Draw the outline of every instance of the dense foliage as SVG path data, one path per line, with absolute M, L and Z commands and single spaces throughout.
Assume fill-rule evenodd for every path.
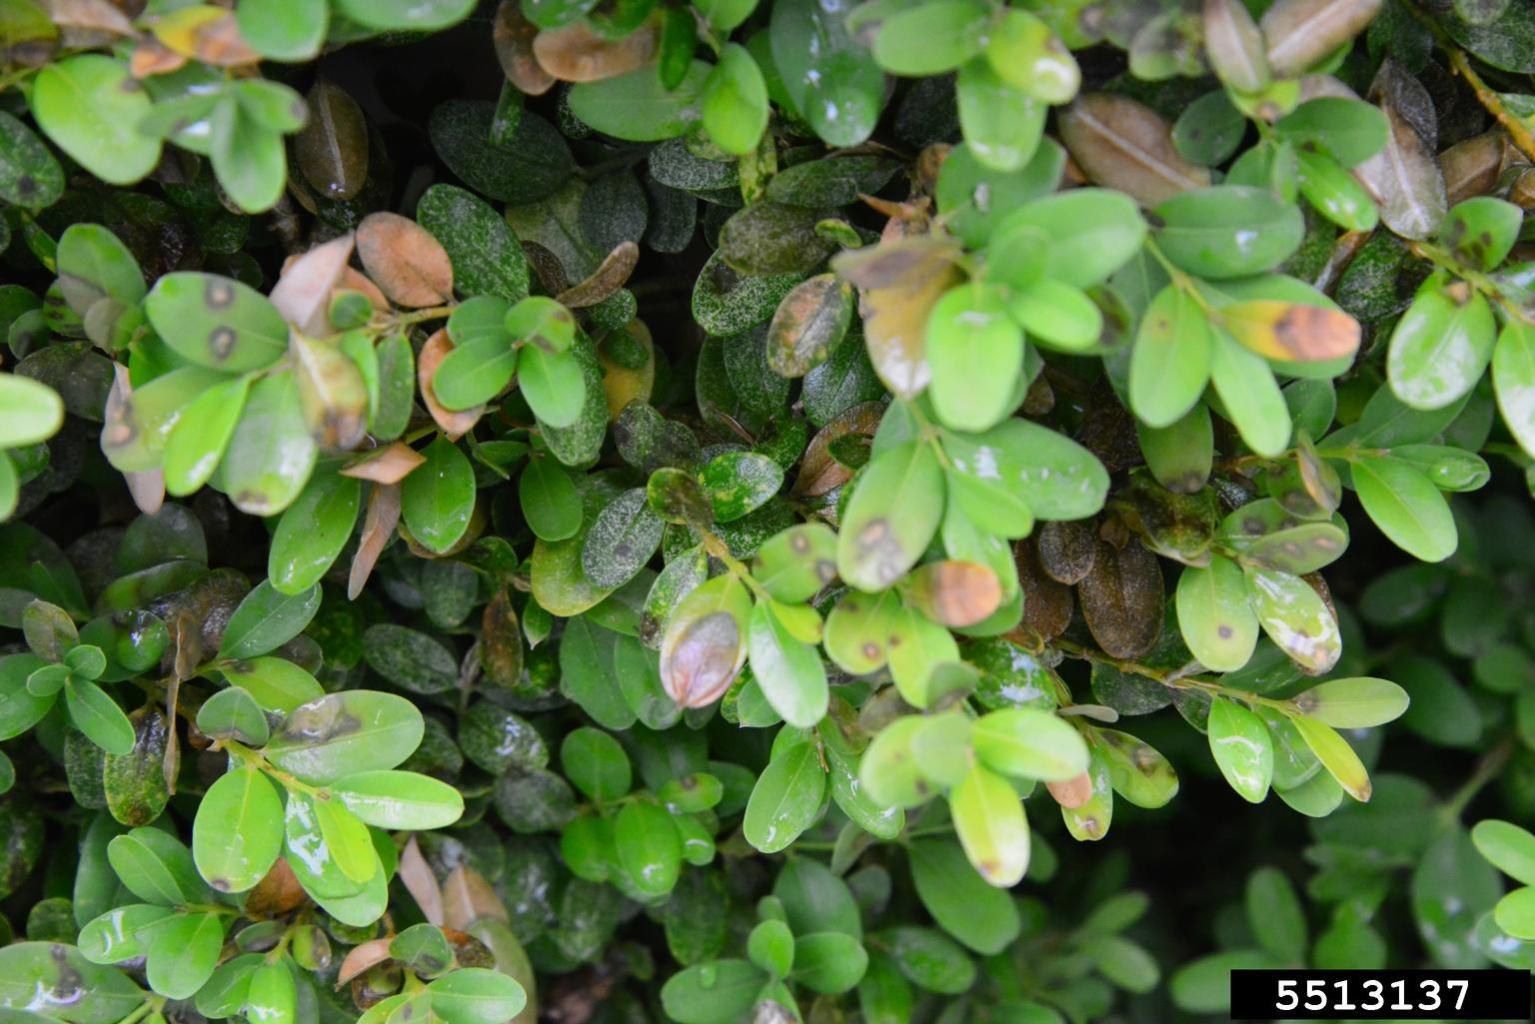
M 1519 0 L 537 0 L 0 0 L 0 741 L 0 1024 L 245 1020 L 252 1024 L 830 1021 L 1034 1024 L 1221 1016 L 1230 967 L 1534 966 L 1535 800 L 1535 227 L 1535 2 Z

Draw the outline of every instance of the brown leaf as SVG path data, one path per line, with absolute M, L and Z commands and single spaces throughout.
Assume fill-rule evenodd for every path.
M 472 429 L 484 411 L 484 405 L 456 412 L 445 409 L 437 400 L 431 383 L 438 367 L 454 347 L 445 329 L 440 329 L 431 336 L 423 346 L 417 358 L 418 386 L 423 403 L 427 408 L 433 419 L 450 440 L 456 440 Z
M 1424 240 L 1435 234 L 1448 209 L 1449 202 L 1444 176 L 1432 152 L 1406 118 L 1388 98 L 1382 97 L 1380 107 L 1388 121 L 1388 136 L 1385 148 L 1354 169 L 1354 174 L 1375 199 L 1383 223 L 1395 233 L 1407 239 Z M 1382 74 L 1392 62 L 1388 59 L 1382 67 Z
M 398 441 L 366 453 L 339 470 L 340 475 L 358 478 L 385 485 L 398 484 L 417 467 L 426 461 L 424 456 L 402 442 Z
M 146 36 L 139 40 L 130 57 L 129 64 L 130 72 L 135 79 L 142 79 L 156 75 L 168 74 L 180 69 L 187 63 L 188 58 L 174 52 L 151 37 Z
M 349 265 L 343 272 L 340 282 L 339 287 L 343 289 L 360 292 L 368 297 L 377 312 L 388 312 L 390 308 L 388 299 L 373 281 L 364 274 Z
M 61 28 L 70 28 L 94 30 L 117 36 L 129 37 L 138 34 L 127 15 L 107 0 L 49 0 L 48 7 L 50 20 Z
M 1097 184 L 1125 192 L 1146 207 L 1154 206 L 1184 191 L 1211 184 L 1210 171 L 1185 161 L 1174 148 L 1169 123 L 1147 106 L 1126 97 L 1105 93 L 1090 93 L 1079 96 L 1071 106 L 1058 113 L 1061 138 L 1083 171 Z
M 927 320 L 932 307 L 945 292 L 963 278 L 955 263 L 958 248 L 952 241 L 932 235 L 913 237 L 843 253 L 832 260 L 835 271 L 860 289 L 860 311 L 864 319 L 865 339 L 872 365 L 887 388 L 900 397 L 909 399 L 924 390 L 931 376 L 925 356 Z
M 506 689 L 515 689 L 520 685 L 523 662 L 522 635 L 518 619 L 507 589 L 503 586 L 485 607 L 481 622 L 482 628 L 479 649 L 479 659 L 487 680 L 495 686 Z
M 1091 799 L 1093 792 L 1092 782 L 1089 773 L 1085 771 L 1069 780 L 1047 782 L 1047 790 L 1062 808 L 1070 809 L 1080 807 Z
M 1381 0 L 1278 0 L 1263 14 L 1260 25 L 1268 45 L 1268 60 L 1275 75 L 1282 78 L 1297 77 L 1368 26 L 1380 9 Z
M 684 708 L 707 707 L 723 695 L 738 674 L 743 639 L 740 623 L 728 611 L 719 611 L 701 616 L 685 625 L 674 640 L 669 634 L 663 645 L 661 664 L 663 686 L 678 705 Z
M 489 882 L 473 868 L 461 864 L 450 873 L 443 883 L 444 926 L 465 931 L 473 921 L 489 917 L 510 924 L 510 916 Z
M 1496 186 L 1502 169 L 1507 136 L 1500 131 L 1492 131 L 1461 141 L 1438 155 L 1438 162 L 1445 181 L 1449 204 L 1454 205 L 1468 198 L 1489 194 Z M 1518 202 L 1513 197 L 1511 189 L 1510 200 Z
M 1016 637 L 1027 646 L 1036 648 L 1060 635 L 1071 622 L 1074 604 L 1071 589 L 1046 575 L 1039 564 L 1034 544 L 1030 539 L 1023 539 L 1016 545 L 1014 559 L 1024 597 L 1024 616 Z
M 912 573 L 908 597 L 923 614 L 934 621 L 951 628 L 964 628 L 983 621 L 996 611 L 1002 600 L 1001 584 L 995 572 L 983 565 L 957 560 L 943 560 L 925 564 Z
M 1037 542 L 1037 553 L 1041 569 L 1053 579 L 1063 584 L 1074 585 L 1080 582 L 1091 572 L 1099 544 L 1094 524 L 1091 520 L 1046 521 L 1041 527 Z
M 370 495 L 359 543 L 350 568 L 348 598 L 353 601 L 360 595 L 378 559 L 393 536 L 399 521 L 401 505 L 400 488 L 396 485 L 374 486 Z
M 359 977 L 372 968 L 391 959 L 389 950 L 393 937 L 383 937 L 366 941 L 351 949 L 340 965 L 334 987 L 338 989 Z
M 1241 0 L 1203 0 L 1203 23 L 1206 52 L 1211 66 L 1224 83 L 1241 92 L 1258 92 L 1268 85 L 1272 77 L 1265 52 L 1263 35 Z
M 278 281 L 268 298 L 289 323 L 310 337 L 321 337 L 331 332 L 328 316 L 330 299 L 347 270 L 354 244 L 354 236 L 349 233 L 324 243 L 286 261 Z
M 529 96 L 542 95 L 553 86 L 555 79 L 539 65 L 534 52 L 534 40 L 540 31 L 522 15 L 518 0 L 502 0 L 495 14 L 492 39 L 496 55 L 506 77 L 519 91 Z
M 769 326 L 767 337 L 767 363 L 775 373 L 788 378 L 801 377 L 825 360 L 847 332 L 853 313 L 853 291 L 851 285 L 830 272 L 811 277 L 797 285 L 780 302 Z
M 852 477 L 854 470 L 843 465 L 831 456 L 829 449 L 831 443 L 841 437 L 855 433 L 873 437 L 885 410 L 883 403 L 869 402 L 852 407 L 833 418 L 812 438 L 801 460 L 798 474 L 792 488 L 792 494 L 810 497 L 817 497 L 828 493 L 843 485 Z
M 247 915 L 275 917 L 288 913 L 300 906 L 308 897 L 285 858 L 279 857 L 261 881 L 246 896 L 244 910 Z
M 375 212 L 364 218 L 357 228 L 356 247 L 364 267 L 375 284 L 396 304 L 408 307 L 427 307 L 447 302 L 452 298 L 453 278 L 450 260 L 442 246 L 431 234 L 409 219 L 389 212 Z
M 441 926 L 445 921 L 442 890 L 433 871 L 421 852 L 416 836 L 412 835 L 401 853 L 398 869 L 398 877 L 415 900 L 429 923 Z
M 326 451 L 346 451 L 361 442 L 367 431 L 368 393 L 358 366 L 331 341 L 308 338 L 297 332 L 291 332 L 289 354 L 293 364 L 304 419 L 316 444 Z
M 1222 325 L 1241 344 L 1266 358 L 1299 361 L 1324 361 L 1353 355 L 1358 349 L 1361 338 L 1361 327 L 1355 319 L 1340 310 L 1326 307 L 1296 304 L 1275 300 L 1253 300 L 1224 306 L 1220 311 Z
M 636 70 L 652 62 L 658 50 L 659 36 L 659 19 L 652 17 L 644 25 L 620 39 L 609 39 L 597 34 L 582 20 L 556 30 L 541 30 L 533 40 L 532 49 L 538 65 L 553 78 L 568 82 L 591 82 L 614 77 Z
M 370 158 L 368 125 L 362 110 L 348 92 L 323 77 L 317 80 L 306 96 L 311 116 L 293 140 L 296 163 L 310 185 L 323 196 L 337 200 L 354 198 L 366 181 Z
M 589 277 L 561 292 L 556 298 L 562 304 L 570 308 L 583 308 L 598 304 L 622 288 L 632 274 L 638 262 L 640 252 L 637 244 L 626 240 L 615 247 Z
M 1116 658 L 1135 659 L 1149 650 L 1160 636 L 1164 612 L 1163 580 L 1157 557 L 1133 540 L 1122 548 L 1100 543 L 1092 570 L 1077 587 L 1083 615 L 1094 639 L 1105 652 Z

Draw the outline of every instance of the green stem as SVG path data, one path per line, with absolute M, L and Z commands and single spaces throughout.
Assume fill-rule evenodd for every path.
M 1513 750 L 1513 740 L 1505 738 L 1482 757 L 1470 777 L 1440 809 L 1446 824 L 1457 822 L 1469 804 L 1485 785 L 1497 778 Z

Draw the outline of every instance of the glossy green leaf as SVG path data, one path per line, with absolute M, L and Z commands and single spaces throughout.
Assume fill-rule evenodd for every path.
M 1238 794 L 1251 803 L 1261 803 L 1267 794 L 1273 774 L 1273 746 L 1268 730 L 1262 719 L 1248 707 L 1228 698 L 1218 697 L 1211 704 L 1207 734 L 1212 754 L 1225 779 Z
M 102 54 L 83 54 L 44 67 L 35 80 L 28 103 L 39 125 L 56 145 L 102 180 L 119 185 L 130 185 L 148 174 L 159 160 L 161 146 L 158 138 L 139 133 L 138 126 L 151 109 L 150 97 L 124 64 Z
M 1448 505 L 1441 493 L 1426 476 L 1408 464 L 1392 458 L 1363 457 L 1352 464 L 1352 479 L 1362 505 L 1371 518 L 1394 543 L 1423 561 L 1436 562 L 1449 557 L 1456 550 L 1458 538 L 1456 526 Z
M 473 468 L 461 449 L 445 437 L 439 436 L 422 453 L 427 460 L 406 477 L 401 487 L 401 512 L 405 525 L 417 541 L 430 550 L 441 553 L 452 549 L 467 531 L 474 510 L 476 491 Z

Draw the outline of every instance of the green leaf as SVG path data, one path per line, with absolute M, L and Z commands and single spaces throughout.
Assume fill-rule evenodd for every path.
M 281 593 L 269 580 L 263 580 L 243 598 L 224 629 L 218 653 L 222 659 L 247 659 L 276 649 L 300 633 L 313 619 L 321 604 L 322 594 L 317 586 L 294 594 Z
M 1298 708 L 1305 714 L 1335 728 L 1368 728 L 1385 724 L 1398 718 L 1407 710 L 1410 702 L 1408 693 L 1401 687 L 1388 680 L 1370 677 L 1351 677 L 1326 681 L 1307 690 L 1293 698 Z
M 540 422 L 551 427 L 569 427 L 580 421 L 587 398 L 585 376 L 580 362 L 572 351 L 552 354 L 537 345 L 525 345 L 520 349 L 517 378 L 519 389 Z
M 1030 836 L 1021 800 L 1011 784 L 978 763 L 972 767 L 949 795 L 949 805 L 956 833 L 971 864 L 990 885 L 1004 890 L 1020 882 L 1029 866 Z
M 1511 822 L 1489 819 L 1477 823 L 1469 833 L 1477 850 L 1494 866 L 1517 881 L 1526 885 L 1535 884 L 1535 835 Z
M 1319 720 L 1304 716 L 1297 716 L 1290 719 L 1308 746 L 1340 786 L 1353 798 L 1362 802 L 1369 800 L 1372 788 L 1367 772 L 1358 756 L 1343 738 L 1329 726 Z
M 985 41 L 989 8 L 972 0 L 944 0 L 905 9 L 888 18 L 879 26 L 873 48 L 874 59 L 886 70 L 897 75 L 920 76 L 935 75 L 954 70 L 980 53 Z
M 644 896 L 659 897 L 671 892 L 677 883 L 682 861 L 682 838 L 669 813 L 657 804 L 636 800 L 624 804 L 614 819 L 613 837 L 618 863 L 637 890 Z
M 392 768 L 410 756 L 420 742 L 424 731 L 421 714 L 410 701 L 396 695 L 364 690 L 352 690 L 320 697 L 294 710 L 273 736 L 264 753 L 272 763 L 307 782 L 321 784 L 359 772 Z
M 145 956 L 148 936 L 147 927 L 176 913 L 171 908 L 149 904 L 129 904 L 109 911 L 88 922 L 81 930 L 78 939 L 79 952 L 90 962 L 100 964 L 116 963 Z
M 1012 172 L 1026 167 L 1041 144 L 1048 105 L 1011 84 L 997 73 L 990 62 L 981 57 L 970 60 L 960 68 L 956 86 L 960 122 L 967 146 L 979 163 L 995 171 Z M 976 9 L 966 0 L 945 0 L 938 4 L 925 5 L 905 14 L 919 13 L 937 8 Z M 926 40 L 926 49 L 931 53 L 942 53 L 946 47 L 932 45 L 932 40 Z M 890 26 L 888 22 L 876 41 L 876 56 Z
M 753 609 L 748 630 L 749 659 L 756 680 L 768 702 L 789 725 L 804 728 L 812 727 L 824 717 L 827 711 L 829 695 L 826 673 L 817 647 L 792 634 L 778 611 L 785 607 L 772 600 L 759 600 Z
M 1177 618 L 1182 635 L 1190 650 L 1207 669 L 1220 672 L 1234 671 L 1245 666 L 1251 657 L 1258 638 L 1258 622 L 1249 605 L 1247 583 L 1239 567 L 1229 559 L 1214 554 L 1208 567 L 1186 567 L 1180 576 L 1176 592 Z
M 993 955 L 1008 947 L 1020 933 L 1022 925 L 1018 907 L 1007 893 L 990 885 L 970 867 L 966 854 L 957 841 L 949 839 L 921 839 L 912 843 L 909 852 L 913 883 L 923 905 L 942 928 L 966 947 L 984 955 Z
M 427 460 L 407 476 L 401 486 L 401 512 L 405 525 L 416 540 L 429 550 L 440 553 L 447 552 L 455 546 L 467 531 L 475 505 L 476 489 L 473 467 L 458 445 L 440 435 L 422 453 Z
M 0 449 L 17 448 L 42 442 L 57 432 L 63 422 L 64 406 L 58 394 L 48 386 L 32 379 L 7 373 L 0 375 Z
M 163 460 L 167 493 L 177 496 L 189 495 L 200 489 L 213 475 L 229 444 L 245 405 L 252 382 L 250 376 L 242 376 L 208 387 L 180 412 L 166 439 Z
M 1247 578 L 1252 606 L 1265 633 L 1294 661 L 1308 671 L 1319 674 L 1328 670 L 1335 664 L 1341 652 L 1341 642 L 1336 619 L 1316 591 L 1301 578 L 1292 574 L 1248 566 L 1244 568 Z
M 95 965 L 84 958 L 74 946 L 53 942 L 15 942 L 0 949 L 0 1005 L 18 1013 L 19 1008 L 37 1005 L 39 999 L 45 1000 L 49 1010 L 47 1017 L 72 1024 L 116 1024 L 144 1003 L 146 995 L 126 974 L 114 968 Z M 81 993 L 88 993 L 89 998 L 80 998 Z
M 838 574 L 851 585 L 869 592 L 889 588 L 917 562 L 939 525 L 942 509 L 942 475 L 936 455 L 926 443 L 908 442 L 878 454 L 864 470 L 842 517 L 837 558 Z M 900 516 L 890 515 L 899 508 Z
M 1081 519 L 1092 515 L 1102 508 L 1108 489 L 1108 473 L 1093 454 L 1062 434 L 1035 423 L 1014 418 L 984 433 L 971 435 L 947 433 L 943 438 L 943 446 L 950 459 L 951 479 L 964 478 L 981 490 L 1002 492 L 1023 502 L 1037 518 L 1052 520 Z M 885 506 L 908 510 L 909 502 Z M 961 505 L 966 505 L 964 493 L 960 492 Z M 842 536 L 846 538 L 846 517 Z
M 660 546 L 665 524 L 648 506 L 645 489 L 636 487 L 625 491 L 602 509 L 586 534 L 582 548 L 581 563 L 587 580 L 598 587 L 616 589 L 636 576 Z
M 861 942 L 851 936 L 835 931 L 825 931 L 798 936 L 794 942 L 791 976 L 794 981 L 815 992 L 833 995 L 851 991 L 863 977 L 868 965 L 868 956 Z
M 270 735 L 270 730 L 265 713 L 249 692 L 240 687 L 231 687 L 211 695 L 197 711 L 196 724 L 203 734 L 216 739 L 232 739 L 253 747 L 263 747 Z
M 769 34 L 772 57 L 788 98 L 824 142 L 833 147 L 853 147 L 867 140 L 878 122 L 885 97 L 885 77 L 867 47 L 847 28 L 844 17 L 813 0 L 785 0 L 772 4 Z
M 281 852 L 283 807 L 277 792 L 270 781 L 252 764 L 227 772 L 210 787 L 199 805 L 193 828 L 193 853 L 199 873 L 216 889 L 225 892 L 243 892 L 252 888 L 264 877 Z
M 303 415 L 302 403 L 294 374 L 290 370 L 264 377 L 254 383 L 214 482 L 229 495 L 236 507 L 249 514 L 267 516 L 282 511 L 298 496 L 312 471 L 318 452 Z
M 1240 185 L 1220 185 L 1188 190 L 1162 203 L 1154 211 L 1162 223 L 1153 234 L 1168 259 L 1185 271 L 1210 279 L 1238 278 L 1271 269 L 1291 255 L 1300 244 L 1306 230 L 1299 208 L 1266 190 Z
M 1344 167 L 1354 167 L 1385 149 L 1388 135 L 1387 119 L 1380 109 L 1360 100 L 1336 96 L 1322 96 L 1303 103 L 1276 122 L 1275 129 L 1283 137 L 1293 142 L 1301 151 L 1318 150 L 1329 155 Z
M 268 577 L 273 587 L 284 595 L 304 595 L 316 586 L 335 561 L 352 535 L 361 504 L 362 482 L 357 478 L 322 472 L 312 476 L 306 488 L 280 518 L 269 550 Z
M 211 163 L 220 185 L 238 207 L 248 213 L 259 213 L 270 209 L 281 197 L 287 182 L 286 156 L 282 134 L 258 118 L 246 103 L 237 98 L 237 90 L 229 90 L 217 102 L 209 119 L 211 130 Z
M 642 142 L 660 141 L 681 135 L 698 116 L 699 105 L 712 69 L 706 62 L 694 60 L 680 84 L 670 92 L 662 86 L 654 66 L 649 66 L 621 75 L 594 82 L 577 83 L 570 91 L 568 102 L 573 113 L 593 129 L 621 139 Z
M 1456 260 L 1473 270 L 1492 271 L 1502 264 L 1518 237 L 1524 218 L 1524 211 L 1513 203 L 1490 196 L 1477 196 L 1460 202 L 1451 208 L 1439 229 L 1439 241 L 1449 246 Z
M 1018 207 L 998 223 L 993 237 L 999 240 L 1022 228 L 1034 228 L 1044 233 L 1049 244 L 1048 274 L 1060 282 L 1082 289 L 1102 283 L 1140 251 L 1146 236 L 1146 223 L 1132 199 L 1123 193 L 1098 188 L 1080 188 L 1045 196 Z
M 180 355 L 199 366 L 238 372 L 264 368 L 283 356 L 288 349 L 288 325 L 265 297 L 240 281 L 217 275 L 193 272 L 176 272 L 161 277 L 145 299 L 145 310 L 150 321 L 165 342 Z
M 426 190 L 418 201 L 416 220 L 443 245 L 450 258 L 455 288 L 466 296 L 493 296 L 515 304 L 528 296 L 529 287 L 528 263 L 521 244 L 504 219 L 496 210 L 473 193 L 449 184 L 436 184 Z
M 427 986 L 433 1014 L 449 1024 L 499 1024 L 517 1017 L 527 1004 L 527 993 L 517 981 L 502 971 L 476 967 L 464 967 L 433 981 Z
M 1274 770 L 1274 757 L 1272 739 L 1262 719 L 1247 706 L 1225 697 L 1216 697 L 1211 704 L 1208 723 L 1208 738 L 1212 754 L 1225 779 L 1238 794 L 1251 803 L 1261 803 L 1267 794 Z
M 364 824 L 391 830 L 422 831 L 447 827 L 459 819 L 463 812 L 463 800 L 457 789 L 436 779 L 412 772 L 389 770 L 375 770 L 351 774 L 332 781 L 327 787 L 334 797 Z
M 709 461 L 699 473 L 699 480 L 712 505 L 716 522 L 729 522 L 738 520 L 761 506 L 782 488 L 783 471 L 773 459 L 755 452 L 727 452 Z
M 1008 311 L 1001 289 L 971 283 L 951 289 L 933 306 L 927 321 L 926 355 L 932 376 L 928 391 L 939 418 L 952 429 L 979 432 L 993 427 L 1010 412 L 1016 401 L 1016 382 L 1023 365 L 1025 336 Z
M 1497 333 L 1488 301 L 1464 282 L 1454 282 L 1436 274 L 1421 285 L 1409 309 L 1398 321 L 1391 337 L 1386 369 L 1393 393 L 1403 402 L 1416 409 L 1430 410 L 1445 407 L 1469 392 L 1480 379 L 1493 354 Z
M 324 41 L 329 21 L 329 5 L 319 0 L 302 0 L 296 3 L 285 0 L 247 0 L 235 10 L 241 38 L 262 56 L 277 61 L 299 62 L 312 60 L 317 56 Z
M 771 760 L 758 779 L 746 808 L 742 831 L 748 841 L 762 853 L 775 853 L 789 847 L 819 816 L 827 782 L 812 743 L 800 742 Z
M 577 789 L 595 802 L 604 803 L 615 801 L 629 793 L 632 783 L 632 774 L 629 760 L 620 743 L 609 734 L 590 727 L 580 727 L 567 734 L 560 745 L 561 766 L 566 776 Z
M 535 535 L 544 541 L 560 541 L 575 536 L 582 524 L 582 500 L 567 472 L 556 460 L 549 458 L 533 458 L 520 476 L 518 496 L 524 519 Z
M 56 159 L 31 129 L 8 112 L 0 116 L 0 198 L 12 205 L 37 210 L 50 206 L 61 197 L 64 187 L 64 173 Z
M 1353 483 L 1363 508 L 1393 543 L 1425 562 L 1443 561 L 1455 552 L 1458 539 L 1456 525 L 1448 504 L 1441 493 L 1426 476 L 1403 461 L 1391 458 L 1361 457 L 1351 463 Z
M 83 54 L 44 66 L 35 79 L 29 99 L 34 118 L 51 140 L 94 175 L 109 184 L 131 185 L 150 173 L 160 158 L 161 140 L 141 133 L 137 127 L 151 109 L 151 100 L 140 83 L 130 75 L 126 64 L 101 54 Z
M 152 989 L 158 994 L 174 999 L 185 999 L 195 994 L 212 975 L 223 947 L 224 931 L 222 918 L 214 912 L 176 914 L 151 925 L 146 968 L 146 977 Z
M 1048 711 L 1018 707 L 992 711 L 975 720 L 971 734 L 975 757 L 983 764 L 996 771 L 1022 778 L 1050 781 L 1065 781 L 1086 771 L 1089 763 L 1088 749 L 1080 733 L 1067 722 Z
M 337 11 L 351 20 L 374 29 L 424 32 L 446 28 L 461 21 L 471 13 L 475 5 L 474 0 L 334 0 Z
M 191 852 L 177 840 L 164 832 L 154 828 L 140 827 L 112 839 L 107 846 L 108 860 L 122 883 L 139 899 L 161 906 L 180 906 L 211 900 L 211 891 L 199 876 Z
M 728 43 L 719 51 L 719 59 L 704 84 L 701 107 L 702 124 L 714 143 L 727 154 L 744 155 L 753 151 L 766 128 L 769 108 L 767 89 L 761 71 L 746 48 L 736 43 Z
M 689 967 L 671 976 L 661 990 L 662 1007 L 667 1016 L 680 1024 L 732 1024 L 750 1016 L 760 990 L 768 979 L 766 974 L 748 960 L 740 959 L 710 960 Z
M 1130 361 L 1130 404 L 1139 419 L 1151 427 L 1162 428 L 1175 423 L 1190 411 L 1203 393 L 1210 374 L 1212 337 L 1209 321 L 1189 293 L 1175 285 L 1168 285 L 1157 294 L 1142 316 L 1136 335 Z
M 85 679 L 72 677 L 64 682 L 65 701 L 71 721 L 93 743 L 109 754 L 122 756 L 130 753 L 134 747 L 135 735 L 133 727 L 127 716 L 107 692 L 95 683 Z

